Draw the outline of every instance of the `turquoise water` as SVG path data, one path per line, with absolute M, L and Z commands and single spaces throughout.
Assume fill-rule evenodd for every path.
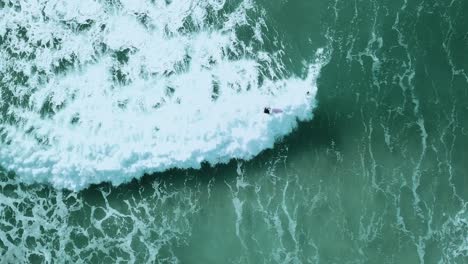
M 308 65 L 314 63 L 317 49 L 323 49 L 325 55 L 317 82 L 316 106 L 312 120 L 300 122 L 292 132 L 278 139 L 272 149 L 266 149 L 249 161 L 235 158 L 226 164 L 202 164 L 201 169 L 173 169 L 145 176 L 117 186 L 108 183 L 109 178 L 78 191 L 54 188 L 55 181 L 27 181 L 14 170 L 3 169 L 0 173 L 0 263 L 343 263 L 468 263 L 468 129 L 468 2 L 463 0 L 443 1 L 358 1 L 266 0 L 248 2 L 254 7 L 246 12 L 250 23 L 233 29 L 239 41 L 248 47 L 240 57 L 252 57 L 260 51 L 275 55 L 272 63 L 260 68 L 264 79 L 306 78 Z M 8 111 L 13 105 L 23 107 L 14 95 L 8 93 L 13 87 L 28 86 L 20 77 L 7 79 L 8 64 L 0 64 L 2 124 L 11 122 L 18 127 Z M 205 2 L 221 6 L 218 11 L 209 11 L 205 23 L 221 28 L 218 23 L 240 5 L 241 1 L 191 1 L 202 7 Z M 4 61 L 13 61 L 13 55 L 4 24 L 0 23 L 0 42 Z M 21 2 L 0 1 L 3 14 L 21 12 Z M 254 23 L 262 18 L 262 41 L 254 41 Z M 77 55 L 78 61 L 57 70 L 62 73 L 88 63 Z M 0 152 L 1 165 L 6 168 L 16 157 Z M 107 1 L 107 8 L 122 8 L 117 1 Z M 58 174 L 59 179 L 69 179 L 66 174 Z M 8 137 L 1 137 L 2 144 L 7 144 Z M 169 7 L 178 1 L 166 1 Z M 78 28 L 76 34 L 86 29 Z

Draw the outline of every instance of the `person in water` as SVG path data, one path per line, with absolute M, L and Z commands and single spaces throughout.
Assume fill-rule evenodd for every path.
M 281 113 L 284 111 L 281 109 L 277 108 L 265 107 L 264 109 L 264 113 L 267 114 L 274 114 Z
M 279 108 L 264 107 L 264 113 L 267 114 L 272 114 L 283 113 L 283 110 Z M 306 97 L 310 97 L 310 91 L 307 91 L 306 93 Z

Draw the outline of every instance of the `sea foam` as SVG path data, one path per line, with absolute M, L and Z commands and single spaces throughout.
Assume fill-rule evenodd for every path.
M 214 164 L 227 162 L 231 159 L 250 159 L 265 149 L 273 147 L 275 140 L 291 132 L 300 120 L 310 120 L 315 103 L 316 82 L 324 57 L 323 49 L 316 52 L 315 62 L 305 66 L 307 72 L 303 78 L 286 75 L 281 62 L 281 52 L 271 53 L 262 50 L 265 23 L 259 10 L 248 0 L 229 7 L 222 1 L 106 1 L 36 1 L 9 1 L 0 12 L 0 73 L 2 78 L 0 100 L 0 165 L 15 172 L 19 180 L 28 183 L 49 183 L 58 188 L 78 190 L 91 184 L 107 181 L 118 185 L 147 173 L 158 172 L 173 168 L 199 168 L 202 162 Z M 242 40 L 236 31 L 243 26 L 253 31 L 251 40 Z M 268 116 L 262 112 L 265 106 L 281 108 L 284 113 Z M 254 20 L 249 13 L 259 15 Z

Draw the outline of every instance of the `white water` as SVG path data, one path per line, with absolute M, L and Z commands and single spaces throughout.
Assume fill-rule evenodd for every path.
M 167 5 L 165 1 L 122 1 L 120 6 L 106 4 L 91 0 L 71 2 L 63 0 L 51 1 L 38 1 L 17 2 L 0 10 L 0 35 L 4 43 L 0 52 L 0 72 L 4 77 L 0 107 L 7 110 L 0 120 L 0 165 L 15 172 L 20 180 L 27 183 L 49 183 L 58 188 L 81 189 L 91 184 L 106 181 L 119 184 L 148 173 L 162 171 L 171 168 L 199 168 L 204 161 L 214 164 L 227 162 L 233 158 L 250 159 L 265 149 L 272 147 L 276 139 L 290 133 L 296 126 L 298 120 L 311 120 L 317 87 L 315 82 L 323 62 L 322 50 L 317 52 L 315 64 L 309 65 L 307 78 L 284 77 L 274 70 L 281 68 L 280 55 L 267 53 L 247 45 L 237 38 L 235 30 L 242 26 L 249 26 L 255 33 L 251 45 L 262 46 L 262 19 L 250 20 L 246 13 L 256 11 L 248 0 L 214 23 L 208 22 L 209 12 L 218 12 L 224 5 L 224 1 L 176 1 Z M 262 114 L 265 106 L 282 108 L 285 113 L 274 115 Z M 27 78 L 23 83 L 15 79 L 19 72 Z

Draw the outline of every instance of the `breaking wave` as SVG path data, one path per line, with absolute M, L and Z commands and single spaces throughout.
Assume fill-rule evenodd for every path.
M 310 63 L 304 63 L 304 76 L 296 76 L 286 71 L 282 59 L 284 54 L 279 40 L 265 39 L 264 32 L 275 30 L 267 27 L 261 10 L 248 1 L 170 1 L 121 0 L 117 1 L 50 1 L 37 0 L 28 2 L 10 1 L 4 4 L 0 21 L 0 165 L 16 173 L 19 180 L 28 183 L 51 183 L 54 187 L 78 190 L 91 184 L 106 181 L 119 184 L 147 173 L 162 171 L 172 168 L 199 168 L 204 161 L 213 164 L 228 162 L 232 158 L 250 159 L 265 149 L 272 147 L 276 139 L 291 132 L 300 120 L 310 120 L 315 105 L 316 79 L 326 56 L 324 50 L 318 50 Z M 263 114 L 264 106 L 279 107 L 284 113 L 273 115 Z

